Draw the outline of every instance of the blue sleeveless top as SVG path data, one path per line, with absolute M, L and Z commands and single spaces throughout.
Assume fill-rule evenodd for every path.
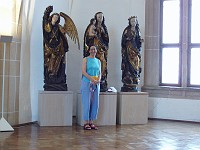
M 101 68 L 99 61 L 100 60 L 96 58 L 92 58 L 88 57 L 85 59 L 87 59 L 86 66 L 86 72 L 91 76 L 99 76 L 100 70 L 100 66 Z M 90 80 L 86 77 L 83 75 L 82 77 L 82 81 L 83 80 L 87 82 L 90 82 Z

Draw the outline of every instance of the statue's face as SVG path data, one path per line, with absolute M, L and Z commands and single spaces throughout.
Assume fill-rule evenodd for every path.
M 93 20 L 93 25 L 95 25 L 96 21 L 97 20 Z
M 58 15 L 53 15 L 52 20 L 52 24 L 55 24 L 58 20 Z
M 101 23 L 103 20 L 103 15 L 104 14 L 100 13 L 98 14 L 97 15 L 97 21 Z
M 130 23 L 130 25 L 134 27 L 135 25 L 136 27 L 136 22 L 137 24 L 136 19 L 137 18 L 131 18 Z

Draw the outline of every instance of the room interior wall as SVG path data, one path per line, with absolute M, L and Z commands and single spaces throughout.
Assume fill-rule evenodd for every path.
M 38 91 L 43 90 L 43 52 L 42 19 L 43 13 L 46 7 L 50 5 L 54 5 L 54 12 L 59 12 L 61 11 L 69 15 L 73 20 L 78 30 L 79 37 L 81 48 L 79 51 L 76 46 L 68 37 L 69 47 L 69 51 L 66 55 L 67 59 L 67 65 L 66 69 L 67 77 L 67 82 L 69 90 L 74 92 L 74 101 L 73 114 L 76 115 L 76 107 L 77 93 L 79 92 L 81 79 L 81 69 L 83 50 L 83 36 L 90 19 L 93 18 L 95 13 L 99 11 L 103 12 L 105 17 L 105 21 L 110 38 L 108 57 L 108 86 L 114 86 L 119 91 L 122 85 L 121 80 L 121 38 L 123 30 L 128 24 L 128 18 L 133 15 L 137 15 L 142 36 L 145 40 L 142 46 L 142 65 L 143 71 L 141 75 L 141 80 L 140 87 L 145 83 L 149 86 L 149 83 L 157 83 L 156 77 L 151 74 L 152 71 L 158 72 L 158 68 L 157 68 L 159 61 L 154 53 L 158 51 L 158 48 L 154 49 L 152 46 L 157 46 L 159 35 L 157 35 L 158 29 L 159 31 L 158 25 L 152 25 L 152 21 L 159 19 L 157 9 L 159 2 L 159 0 L 139 0 L 141 1 L 133 0 L 126 0 L 122 1 L 118 0 L 112 0 L 108 1 L 104 0 L 93 0 L 95 1 L 87 0 L 82 1 L 80 0 L 59 0 L 55 1 L 53 0 L 43 1 L 35 0 L 35 4 L 32 28 L 31 32 L 30 53 L 30 77 L 31 105 L 23 106 L 23 107 L 32 111 L 32 121 L 37 121 L 38 117 Z M 199 116 L 194 114 L 199 114 L 198 108 L 199 104 L 198 100 L 170 98 L 162 98 L 162 94 L 160 97 L 154 97 L 150 96 L 149 101 L 149 117 L 152 118 L 167 119 L 178 120 L 199 121 Z M 145 77 L 146 82 L 144 82 L 144 73 Z M 147 16 L 151 13 L 150 17 Z M 144 60 L 144 54 L 146 55 Z
M 119 91 L 122 85 L 121 80 L 121 39 L 122 33 L 125 28 L 128 24 L 128 18 L 131 16 L 137 16 L 140 27 L 141 32 L 141 36 L 144 37 L 145 21 L 145 0 L 122 0 L 109 0 L 111 1 L 103 0 L 93 0 L 95 1 L 87 0 L 67 0 L 59 0 L 55 1 L 53 0 L 43 1 L 35 0 L 35 8 L 34 12 L 32 33 L 31 40 L 31 87 L 32 121 L 37 120 L 38 114 L 38 91 L 43 89 L 43 49 L 42 44 L 43 40 L 42 31 L 42 19 L 43 13 L 46 7 L 50 5 L 54 6 L 54 12 L 63 12 L 67 14 L 71 17 L 75 24 L 77 28 L 79 36 L 80 44 L 80 51 L 70 38 L 68 38 L 69 46 L 69 52 L 66 53 L 67 59 L 67 66 L 66 70 L 67 78 L 68 90 L 75 92 L 74 98 L 74 102 L 76 102 L 76 93 L 78 93 L 80 88 L 81 78 L 81 67 L 83 55 L 83 41 L 84 33 L 86 28 L 89 23 L 90 19 L 94 17 L 95 13 L 100 11 L 103 12 L 105 19 L 105 23 L 108 29 L 109 37 L 110 38 L 108 56 L 108 87 L 113 86 Z M 140 87 L 143 83 L 143 74 L 142 72 Z M 74 114 L 76 107 L 76 103 L 74 103 Z M 143 49 L 142 55 L 145 53 Z M 144 68 L 143 63 L 142 61 L 142 65 Z M 144 45 L 143 43 L 142 49 Z

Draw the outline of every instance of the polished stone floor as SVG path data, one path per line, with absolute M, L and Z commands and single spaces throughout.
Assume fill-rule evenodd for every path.
M 41 127 L 36 124 L 26 125 L 14 128 L 14 132 L 0 132 L 0 150 L 100 150 L 113 150 L 117 149 L 122 150 L 200 150 L 200 123 L 177 122 L 173 121 L 153 120 L 149 120 L 147 125 L 128 125 L 106 126 L 99 127 L 98 130 L 87 131 L 83 130 L 81 126 L 74 125 L 71 127 Z

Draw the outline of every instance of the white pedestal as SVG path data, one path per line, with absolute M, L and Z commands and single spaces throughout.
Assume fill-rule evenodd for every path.
M 116 125 L 116 118 L 117 100 L 117 93 L 100 92 L 99 103 L 99 108 L 97 120 L 95 122 L 98 126 L 109 125 Z M 82 94 L 78 93 L 77 110 L 77 124 L 82 125 L 83 127 L 84 122 L 82 114 L 82 100 L 81 95 Z
M 69 91 L 39 91 L 38 102 L 39 115 L 39 119 L 38 121 L 40 126 L 72 126 L 72 119 L 73 101 L 73 92 Z
M 118 93 L 117 108 L 117 123 L 120 124 L 146 124 L 148 121 L 148 93 L 146 92 L 120 92 Z

